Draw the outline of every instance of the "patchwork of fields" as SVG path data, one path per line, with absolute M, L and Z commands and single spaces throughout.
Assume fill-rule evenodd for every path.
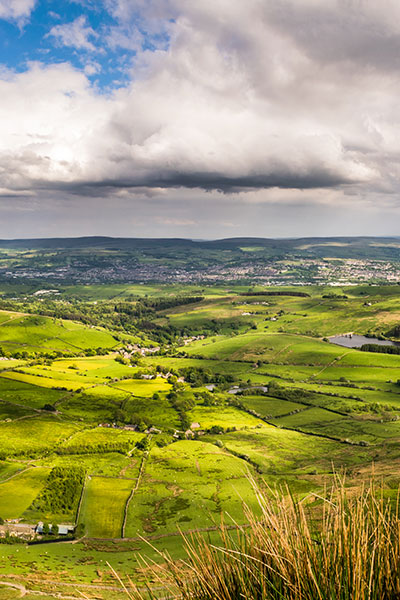
M 175 557 L 182 554 L 179 531 L 205 530 L 212 536 L 222 519 L 231 526 L 244 523 L 243 503 L 258 510 L 252 480 L 263 486 L 288 485 L 294 493 L 302 496 L 320 490 L 336 471 L 346 469 L 349 485 L 355 485 L 373 469 L 393 486 L 400 482 L 396 474 L 400 459 L 400 355 L 381 354 L 334 346 L 325 337 L 346 332 L 386 336 L 400 321 L 400 300 L 397 286 L 383 288 L 367 287 L 335 290 L 336 297 L 326 297 L 326 290 L 312 288 L 308 297 L 238 295 L 238 290 L 212 289 L 198 302 L 157 311 L 152 322 L 159 326 L 171 323 L 189 329 L 172 343 L 161 345 L 160 352 L 138 352 L 132 340 L 108 330 L 79 323 L 9 311 L 0 312 L 0 345 L 6 358 L 0 362 L 0 518 L 34 524 L 37 520 L 78 525 L 85 537 L 73 546 L 80 561 L 78 569 L 68 551 L 57 544 L 28 549 L 7 546 L 5 564 L 0 567 L 0 576 L 11 573 L 34 580 L 36 559 L 45 562 L 53 579 L 60 581 L 60 563 L 72 569 L 74 583 L 107 585 L 110 581 L 107 569 L 92 566 L 106 560 L 140 580 L 143 575 L 136 560 L 127 561 L 127 551 L 146 551 L 142 537 L 148 538 L 158 548 L 169 548 Z M 70 473 L 80 468 L 84 478 L 64 508 L 54 500 L 52 484 L 57 473 Z M 10 347 L 35 351 L 35 356 L 10 357 Z M 216 322 L 215 331 L 203 330 L 204 324 Z M 99 589 L 100 599 L 113 596 Z

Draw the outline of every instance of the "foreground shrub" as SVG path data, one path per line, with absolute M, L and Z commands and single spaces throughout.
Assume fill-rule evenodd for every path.
M 165 567 L 157 569 L 167 575 L 169 583 L 165 588 L 164 575 L 160 575 L 160 583 L 156 585 L 157 593 L 149 591 L 143 595 L 137 590 L 126 593 L 133 599 L 156 598 L 162 584 L 164 588 L 159 597 L 192 600 L 394 600 L 400 598 L 400 523 L 397 506 L 392 507 L 382 492 L 375 489 L 373 484 L 360 490 L 356 493 L 347 491 L 342 483 L 337 481 L 329 492 L 320 497 L 298 501 L 289 494 L 257 492 L 262 515 L 256 517 L 245 508 L 248 525 L 234 532 L 221 526 L 220 543 L 213 545 L 205 541 L 200 534 L 185 539 L 187 560 L 175 562 L 163 554 Z

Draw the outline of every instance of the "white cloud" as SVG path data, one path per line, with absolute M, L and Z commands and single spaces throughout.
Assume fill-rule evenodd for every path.
M 0 0 L 0 19 L 15 21 L 22 24 L 28 19 L 36 3 L 36 0 Z
M 94 45 L 89 39 L 98 37 L 96 33 L 91 26 L 87 26 L 86 16 L 82 15 L 70 23 L 53 26 L 47 35 L 50 36 L 55 37 L 60 44 L 65 46 L 72 47 L 79 49 L 94 51 L 96 49 Z
M 83 70 L 84 70 L 85 75 L 90 76 L 97 74 L 101 71 L 101 66 L 98 62 L 94 61 L 91 61 L 86 63 Z
M 259 0 L 172 0 L 168 3 L 148 2 L 144 5 L 126 0 L 114 5 L 113 12 L 128 23 L 133 9 L 142 8 L 147 19 L 174 15 L 176 20 L 169 22 L 170 46 L 167 51 L 141 51 L 136 59 L 131 85 L 107 97 L 95 94 L 84 75 L 68 65 L 47 66 L 32 64 L 26 72 L 0 80 L 0 189 L 49 188 L 74 194 L 106 196 L 133 186 L 144 188 L 180 187 L 229 190 L 273 188 L 336 188 L 344 184 L 359 193 L 397 194 L 400 174 L 400 117 L 398 111 L 400 88 L 396 67 L 400 48 L 396 2 L 384 2 L 381 15 L 372 0 L 330 0 L 323 3 L 312 0 L 282 0 L 270 3 Z M 87 50 L 95 49 L 90 39 L 95 34 L 82 17 L 70 24 L 57 26 L 49 32 L 64 44 Z M 87 64 L 86 73 L 90 76 L 96 67 Z M 319 191 L 307 196 L 317 203 Z M 369 41 L 373 50 L 364 53 Z

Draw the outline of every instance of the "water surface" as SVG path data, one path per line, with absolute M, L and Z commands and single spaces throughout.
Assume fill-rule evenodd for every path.
M 386 346 L 400 346 L 400 342 L 395 342 L 388 340 L 381 340 L 377 338 L 362 336 L 364 335 L 350 334 L 345 335 L 341 335 L 330 337 L 329 341 L 334 344 L 349 348 L 359 348 L 365 344 L 374 344 Z

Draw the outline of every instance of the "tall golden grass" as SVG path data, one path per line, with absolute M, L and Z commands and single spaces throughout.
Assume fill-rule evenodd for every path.
M 288 493 L 255 490 L 261 509 L 261 517 L 244 508 L 248 526 L 238 529 L 234 534 L 221 526 L 220 543 L 213 545 L 199 535 L 184 538 L 188 559 L 176 562 L 164 555 L 164 571 L 156 590 L 141 593 L 137 590 L 127 591 L 128 596 L 135 600 L 151 598 L 179 598 L 185 600 L 400 600 L 400 523 L 398 505 L 392 506 L 381 491 L 372 482 L 356 492 L 347 490 L 343 481 L 337 479 L 331 488 L 311 503 L 308 499 L 298 500 Z M 166 585 L 164 575 L 169 579 Z

